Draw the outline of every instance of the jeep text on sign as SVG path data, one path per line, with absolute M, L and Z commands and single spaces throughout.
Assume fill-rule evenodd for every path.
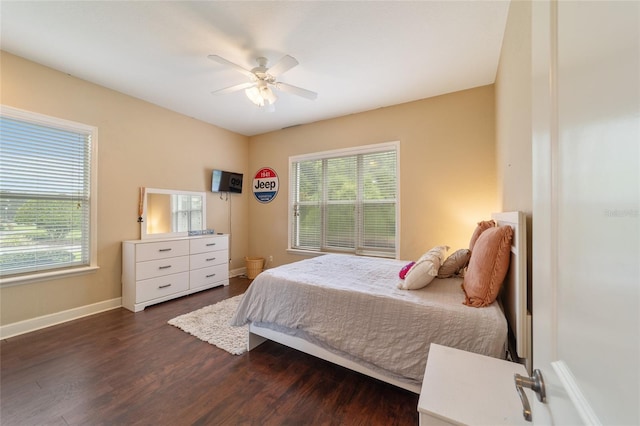
M 273 200 L 278 193 L 279 181 L 277 174 L 273 169 L 266 167 L 259 169 L 255 175 L 253 181 L 252 188 L 255 198 L 262 203 L 267 203 Z

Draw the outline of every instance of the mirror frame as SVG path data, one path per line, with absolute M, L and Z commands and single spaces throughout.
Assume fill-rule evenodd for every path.
M 203 229 L 207 229 L 206 224 L 206 192 L 175 190 L 152 188 L 145 188 L 144 192 L 141 219 L 142 217 L 142 222 L 140 223 L 141 233 L 141 239 L 173 238 L 190 236 L 188 231 L 180 232 L 158 233 L 147 233 L 147 227 L 148 223 L 147 219 L 147 210 L 148 194 L 184 195 L 195 196 L 202 196 L 202 225 Z M 193 231 L 201 231 L 200 229 L 198 230 L 190 230 Z

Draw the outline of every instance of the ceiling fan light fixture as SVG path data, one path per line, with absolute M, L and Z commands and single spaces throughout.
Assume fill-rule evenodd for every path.
M 264 81 L 259 81 L 257 85 L 252 87 L 245 90 L 245 93 L 250 100 L 256 105 L 260 107 L 267 105 L 273 105 L 277 99 L 277 97 Z
M 264 106 L 264 99 L 262 96 L 258 87 L 254 86 L 245 90 L 245 93 L 248 98 L 256 105 L 260 107 Z
M 286 55 L 282 58 L 273 66 L 269 68 L 267 66 L 267 59 L 264 57 L 257 58 L 258 66 L 250 70 L 244 68 L 217 55 L 209 55 L 208 58 L 223 65 L 230 67 L 243 74 L 249 77 L 250 82 L 238 84 L 211 92 L 214 94 L 224 94 L 242 90 L 244 89 L 246 95 L 256 106 L 260 107 L 269 106 L 272 111 L 273 105 L 276 101 L 277 97 L 271 86 L 283 91 L 312 100 L 317 99 L 317 93 L 277 81 L 277 77 L 292 68 L 298 65 L 298 61 L 293 57 Z
M 263 99 L 267 101 L 270 104 L 274 104 L 277 99 L 277 97 L 273 91 L 269 87 L 265 85 L 265 86 L 260 88 L 260 91 Z

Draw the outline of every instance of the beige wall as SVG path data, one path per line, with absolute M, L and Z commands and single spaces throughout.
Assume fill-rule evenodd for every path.
M 518 210 L 527 213 L 527 234 L 528 282 L 531 283 L 533 222 L 532 213 L 533 208 L 532 139 L 531 46 L 531 2 L 517 0 L 511 1 L 495 85 L 496 107 L 496 147 L 498 186 L 500 192 L 501 210 L 506 211 Z M 531 301 L 531 289 L 529 285 L 529 301 Z
M 498 208 L 495 159 L 494 108 L 494 87 L 491 85 L 413 102 L 296 127 L 257 136 L 250 138 L 249 165 L 251 176 L 262 167 L 269 166 L 277 172 L 280 180 L 280 192 L 270 204 L 260 204 L 254 198 L 249 205 L 250 255 L 263 257 L 274 256 L 273 266 L 301 259 L 301 256 L 287 254 L 288 157 L 294 155 L 392 141 L 400 141 L 400 190 L 401 204 L 400 259 L 415 259 L 428 249 L 439 244 L 448 244 L 454 249 L 468 246 L 468 241 L 477 221 L 487 218 Z
M 525 211 L 530 217 L 532 210 L 532 179 L 531 114 L 531 3 L 527 1 L 511 1 L 495 86 L 496 108 L 496 145 L 498 184 L 502 210 L 507 211 L 516 210 Z
M 4 325 L 120 297 L 121 293 L 121 241 L 140 238 L 140 229 L 137 220 L 138 190 L 139 186 L 197 191 L 208 191 L 210 187 L 210 174 L 213 167 L 248 173 L 248 138 L 96 85 L 3 52 L 1 58 L 1 104 L 91 125 L 98 127 L 99 150 L 98 157 L 98 272 L 85 275 L 7 287 L 0 290 L 1 309 L 0 324 Z M 232 196 L 232 269 L 242 267 L 248 248 L 248 211 L 250 192 Z M 229 232 L 229 203 L 222 200 L 215 194 L 207 192 L 207 225 L 221 232 Z

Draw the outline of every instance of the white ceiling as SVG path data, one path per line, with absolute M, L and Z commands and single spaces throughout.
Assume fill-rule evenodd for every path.
M 0 5 L 1 22 L 0 45 L 3 50 L 75 76 L 244 135 L 255 135 L 287 127 L 402 103 L 494 83 L 509 5 L 509 1 L 301 1 L 297 2 L 193 1 L 1 1 Z M 255 67 L 255 57 L 264 56 L 273 64 L 286 54 L 295 57 L 301 64 L 279 77 L 280 81 L 314 91 L 320 94 L 315 102 L 279 91 L 274 112 L 267 112 L 253 105 L 243 92 L 214 96 L 211 91 L 247 81 L 245 76 L 208 59 L 209 54 L 216 54 L 249 69 Z

